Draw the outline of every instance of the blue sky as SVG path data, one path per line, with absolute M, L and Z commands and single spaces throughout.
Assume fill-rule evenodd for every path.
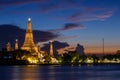
M 56 40 L 65 41 L 72 45 L 70 46 L 74 46 L 78 43 L 82 44 L 85 48 L 85 52 L 88 53 L 101 53 L 102 51 L 102 38 L 106 39 L 105 40 L 105 52 L 116 52 L 116 50 L 120 49 L 120 36 L 119 38 L 120 31 L 119 33 L 120 27 L 120 5 L 120 0 L 0 0 L 0 24 L 13 24 L 18 26 L 21 28 L 26 29 L 27 23 L 27 18 L 30 17 L 31 17 L 32 21 L 32 28 L 35 30 L 39 30 L 50 31 L 56 34 L 60 34 L 61 36 Z

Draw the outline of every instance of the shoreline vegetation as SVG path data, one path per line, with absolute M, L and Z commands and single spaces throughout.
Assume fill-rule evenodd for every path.
M 67 65 L 74 66 L 74 65 L 78 66 L 87 65 L 112 65 L 112 64 L 116 65 L 120 65 L 120 63 L 64 63 L 66 64 L 61 63 L 57 64 L 59 63 L 39 63 L 35 64 L 33 63 L 31 64 L 23 60 L 18 60 L 14 61 L 10 60 L 3 60 L 5 61 L 1 60 L 3 61 L 0 60 L 0 66 L 5 66 L 3 65 L 8 66 L 13 66 L 20 65 L 18 66 L 22 65 L 20 66 L 25 65 L 58 65 L 62 66 Z
M 81 55 L 75 51 L 70 52 L 61 54 L 62 55 L 57 55 L 56 57 L 54 56 L 55 57 L 48 55 L 50 54 L 45 53 L 42 55 L 43 56 L 39 58 L 38 55 L 33 54 L 34 52 L 31 53 L 31 52 L 23 50 L 17 50 L 13 51 L 0 51 L 0 65 L 88 65 L 86 64 L 90 65 L 89 64 L 95 65 L 102 64 L 120 64 L 120 53 L 119 49 L 116 53 L 117 54 L 109 54 L 100 56 L 94 55 Z

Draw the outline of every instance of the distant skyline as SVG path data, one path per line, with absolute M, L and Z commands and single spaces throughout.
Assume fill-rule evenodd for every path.
M 72 46 L 76 46 L 77 44 L 78 43 L 84 46 L 85 48 L 85 52 L 88 53 L 102 53 L 102 40 L 104 37 L 105 47 L 105 53 L 110 53 L 115 52 L 120 49 L 120 36 L 119 38 L 120 31 L 119 33 L 120 27 L 120 5 L 120 0 L 0 0 L 0 24 L 11 24 L 19 26 L 21 28 L 26 29 L 27 25 L 27 20 L 30 16 L 32 23 L 32 29 L 34 30 L 38 30 L 47 31 L 51 32 L 55 34 L 59 34 L 60 35 L 59 37 L 54 39 L 55 40 L 66 42 Z

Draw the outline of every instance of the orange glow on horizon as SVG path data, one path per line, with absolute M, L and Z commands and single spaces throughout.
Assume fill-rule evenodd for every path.
M 84 50 L 85 54 L 103 54 L 103 48 L 101 47 L 84 47 Z M 110 47 L 105 47 L 104 50 L 104 54 L 114 54 L 118 51 L 116 50 L 120 50 L 120 47 L 116 46 L 117 47 L 108 46 Z M 68 47 L 59 49 L 60 50 L 57 50 L 59 54 L 65 53 L 65 50 L 72 51 L 74 51 L 76 47 L 71 46 L 71 48 Z
M 88 54 L 103 54 L 103 49 L 99 47 L 90 47 L 92 48 L 88 47 L 90 48 L 85 48 L 85 53 Z M 119 47 L 108 47 L 104 48 L 104 54 L 115 54 L 117 51 L 118 50 L 120 49 Z

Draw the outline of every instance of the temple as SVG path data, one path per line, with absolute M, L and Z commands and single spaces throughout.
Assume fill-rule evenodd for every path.
M 32 51 L 36 51 L 36 47 L 34 43 L 32 29 L 31 18 L 28 18 L 28 22 L 25 36 L 25 40 L 23 46 L 21 48 L 22 50 L 26 50 L 32 52 Z
M 53 50 L 53 45 L 51 40 L 50 42 L 50 50 L 49 55 L 52 57 L 54 57 Z
M 15 43 L 15 50 L 16 50 L 20 49 L 18 47 L 18 40 L 16 38 Z

